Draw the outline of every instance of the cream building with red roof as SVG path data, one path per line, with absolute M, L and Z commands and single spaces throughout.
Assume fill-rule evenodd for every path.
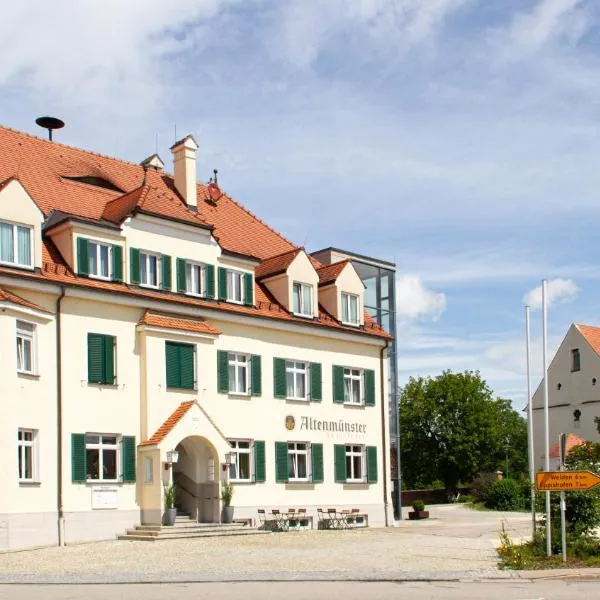
M 228 480 L 234 485 L 235 517 L 256 519 L 258 509 L 304 507 L 316 519 L 317 507 L 357 508 L 368 516 L 370 525 L 390 524 L 389 427 L 386 393 L 388 347 L 391 339 L 364 310 L 364 286 L 350 261 L 324 266 L 248 211 L 214 184 L 196 183 L 196 142 L 190 135 L 173 145 L 174 176 L 166 172 L 156 155 L 137 165 L 0 127 L 0 338 L 2 361 L 0 368 L 0 475 L 4 489 L 0 501 L 0 550 L 113 538 L 136 524 L 160 524 L 164 513 L 163 485 L 175 480 L 180 508 L 201 522 L 220 521 L 219 489 Z M 176 450 L 180 458 L 170 469 L 166 453 Z

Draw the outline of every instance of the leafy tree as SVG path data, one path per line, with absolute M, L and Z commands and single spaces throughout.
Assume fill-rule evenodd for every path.
M 402 470 L 406 487 L 421 486 L 440 479 L 448 492 L 453 492 L 460 482 L 470 482 L 478 472 L 503 470 L 508 452 L 509 467 L 513 474 L 527 470 L 527 430 L 525 421 L 512 409 L 508 400 L 493 397 L 493 393 L 478 372 L 468 371 L 460 373 L 446 371 L 434 378 L 411 378 L 400 393 L 400 410 Z

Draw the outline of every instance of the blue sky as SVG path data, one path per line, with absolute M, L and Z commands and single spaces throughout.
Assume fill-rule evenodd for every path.
M 193 133 L 199 143 L 199 176 L 206 181 L 216 167 L 223 188 L 290 238 L 312 250 L 331 245 L 397 262 L 400 381 L 412 375 L 434 375 L 445 369 L 479 369 L 497 393 L 513 399 L 517 408 L 524 404 L 523 300 L 543 277 L 551 279 L 550 348 L 554 349 L 572 321 L 600 325 L 598 239 L 600 172 L 600 5 L 592 0 L 216 0 L 42 2 L 23 0 L 5 7 L 0 29 L 2 124 L 35 133 L 34 117 L 47 113 L 64 118 L 68 127 L 56 136 L 62 141 L 138 162 L 153 152 L 157 136 L 160 156 L 169 164 L 174 134 Z M 540 311 L 533 312 L 534 370 L 540 373 Z

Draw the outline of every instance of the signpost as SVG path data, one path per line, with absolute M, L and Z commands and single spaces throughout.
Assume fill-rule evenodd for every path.
M 539 491 L 581 491 L 588 490 L 600 484 L 600 476 L 588 471 L 562 471 L 536 472 L 536 489 Z

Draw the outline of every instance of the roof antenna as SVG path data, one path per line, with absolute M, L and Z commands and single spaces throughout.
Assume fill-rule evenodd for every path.
M 213 180 L 216 185 L 218 185 L 218 171 L 217 169 L 213 169 L 214 176 Z
M 177 141 L 177 126 L 178 125 L 174 124 L 174 143 L 178 142 Z
M 49 141 L 53 141 L 53 136 L 52 131 L 55 129 L 60 129 L 64 127 L 65 123 L 61 120 L 57 118 L 49 116 L 43 116 L 36 119 L 36 124 L 43 128 L 48 129 Z
M 155 132 L 155 154 L 159 155 L 158 154 L 158 132 Z

